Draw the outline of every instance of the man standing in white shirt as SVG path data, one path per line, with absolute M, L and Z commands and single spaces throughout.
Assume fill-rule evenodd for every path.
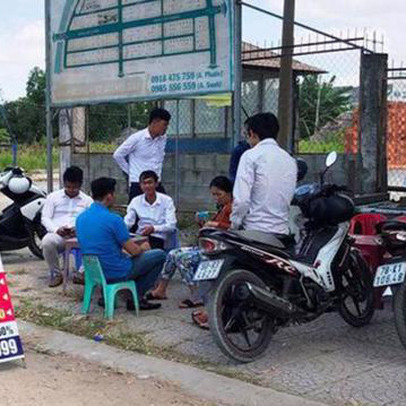
M 80 191 L 83 181 L 83 171 L 79 168 L 75 166 L 68 167 L 63 175 L 64 188 L 48 195 L 42 210 L 42 223 L 48 232 L 42 240 L 44 258 L 47 262 L 50 273 L 50 278 L 49 287 L 56 287 L 62 283 L 62 275 L 59 260 L 59 256 L 64 250 L 66 240 L 75 236 L 75 222 L 77 216 L 92 204 L 93 200 L 88 196 Z
M 130 203 L 127 209 L 127 213 L 124 220 L 130 230 L 137 222 L 137 233 L 149 237 L 149 241 L 151 248 L 156 248 L 163 249 L 169 233 L 175 232 L 177 223 L 175 207 L 172 198 L 164 194 L 157 192 L 158 182 L 158 177 L 156 173 L 152 171 L 145 171 L 141 173 L 139 180 L 141 188 L 144 194 L 135 197 Z
M 276 116 L 271 113 L 261 113 L 248 118 L 245 123 L 246 134 L 247 140 L 252 148 L 243 154 L 239 164 L 233 192 L 234 198 L 231 218 L 232 228 L 237 229 L 253 230 L 284 235 L 289 235 L 289 207 L 294 194 L 297 178 L 297 165 L 295 159 L 279 146 L 276 140 L 279 130 L 279 124 Z
M 162 169 L 165 153 L 165 149 L 167 140 L 166 133 L 171 117 L 170 113 L 164 109 L 158 108 L 153 110 L 150 114 L 148 127 L 133 134 L 117 148 L 113 156 L 119 166 L 129 177 L 130 189 L 129 202 L 135 197 L 143 193 L 139 183 L 139 178 L 141 173 L 148 170 L 152 170 L 161 178 Z M 164 189 L 160 183 L 157 189 L 160 192 L 165 193 Z

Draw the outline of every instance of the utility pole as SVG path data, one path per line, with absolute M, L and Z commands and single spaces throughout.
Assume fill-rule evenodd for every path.
M 50 11 L 51 0 L 45 0 L 45 34 L 46 56 L 46 92 L 45 96 L 46 102 L 46 125 L 47 147 L 47 190 L 50 194 L 53 190 L 53 162 L 52 158 L 53 144 L 53 131 L 52 120 L 51 97 L 51 77 L 50 79 L 51 71 L 51 9 Z
M 293 80 L 292 59 L 294 39 L 295 0 L 284 0 L 284 13 L 282 35 L 282 46 L 279 89 L 279 98 L 278 113 L 280 125 L 279 143 L 284 148 L 289 149 L 293 143 L 291 141 L 293 125 Z

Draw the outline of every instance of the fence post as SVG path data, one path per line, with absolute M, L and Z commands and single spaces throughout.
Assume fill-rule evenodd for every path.
M 236 146 L 241 139 L 241 127 L 242 121 L 241 116 L 242 94 L 242 4 L 237 0 L 235 2 L 234 25 L 234 64 L 234 79 L 233 110 L 233 132 L 232 143 L 233 147 Z
M 362 194 L 387 193 L 387 166 L 386 143 L 387 103 L 387 74 L 388 54 L 367 54 L 361 53 L 361 61 L 359 123 L 359 140 L 360 138 L 359 163 L 360 166 L 357 172 L 360 177 L 357 181 L 358 187 L 357 192 Z
M 278 112 L 280 127 L 280 131 L 278 139 L 279 142 L 282 147 L 287 149 L 292 136 L 292 123 L 293 115 L 292 111 L 293 99 L 293 70 L 292 68 L 294 37 L 295 0 L 284 0 L 284 11 L 282 35 L 282 44 L 279 79 L 279 95 Z
M 72 132 L 72 125 L 73 115 L 72 109 L 61 109 L 59 113 L 59 137 L 60 154 L 59 180 L 61 188 L 63 184 L 62 178 L 65 171 L 71 164 L 71 156 Z

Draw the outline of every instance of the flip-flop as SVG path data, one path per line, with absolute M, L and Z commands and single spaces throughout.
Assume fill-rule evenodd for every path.
M 183 309 L 192 308 L 202 307 L 204 304 L 204 303 L 200 301 L 198 302 L 193 302 L 193 301 L 189 299 L 185 299 L 179 304 L 179 308 Z
M 193 311 L 191 315 L 193 323 L 195 324 L 202 329 L 207 330 L 209 330 L 209 325 L 208 321 L 203 321 L 199 318 L 202 314 L 203 311 L 202 310 Z
M 149 292 L 145 294 L 145 298 L 147 301 L 160 300 L 167 300 L 167 297 L 166 296 L 161 298 L 162 297 L 156 297 L 150 292 Z

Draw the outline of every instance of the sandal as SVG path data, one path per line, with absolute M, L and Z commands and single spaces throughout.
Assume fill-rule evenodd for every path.
M 179 304 L 179 308 L 184 309 L 191 308 L 195 308 L 204 306 L 204 304 L 202 301 L 194 302 L 193 301 L 189 299 L 185 299 Z
M 166 295 L 165 297 L 157 297 L 152 294 L 152 292 L 149 292 L 144 295 L 146 296 L 144 296 L 147 301 L 160 300 L 167 300 L 167 299 Z
M 209 326 L 207 313 L 203 310 L 199 310 L 192 312 L 192 314 L 191 315 L 193 323 L 195 324 L 202 329 L 207 330 L 209 330 Z

